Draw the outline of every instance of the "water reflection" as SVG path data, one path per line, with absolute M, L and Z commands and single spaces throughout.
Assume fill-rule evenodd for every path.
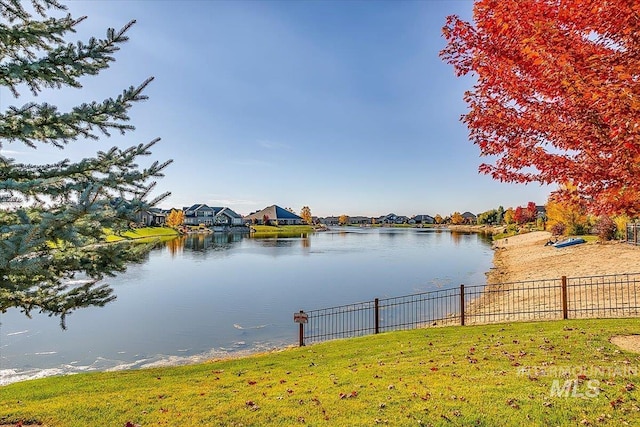
M 483 284 L 493 255 L 490 245 L 480 235 L 456 234 L 441 230 L 427 231 L 412 229 L 382 230 L 375 228 L 344 228 L 308 234 L 258 236 L 240 233 L 190 234 L 162 243 L 148 254 L 144 263 L 129 266 L 127 271 L 110 280 L 119 297 L 104 308 L 88 309 L 74 313 L 69 330 L 62 332 L 45 314 L 27 320 L 18 310 L 2 313 L 0 364 L 6 372 L 11 371 L 9 381 L 59 373 L 148 366 L 184 358 L 193 361 L 243 350 L 260 351 L 289 344 L 297 339 L 297 326 L 292 322 L 291 313 L 300 309 L 308 310 L 444 288 L 466 284 Z
M 173 257 L 180 254 L 185 250 L 196 252 L 202 252 L 224 250 L 230 249 L 236 244 L 242 241 L 249 233 L 196 233 L 177 237 L 169 241 L 165 242 L 165 246 L 169 252 Z

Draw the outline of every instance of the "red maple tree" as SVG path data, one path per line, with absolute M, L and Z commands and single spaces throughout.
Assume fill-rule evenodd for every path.
M 482 156 L 492 156 L 492 161 L 480 165 L 479 171 L 505 182 L 573 184 L 576 195 L 585 199 L 594 213 L 623 213 L 634 215 L 640 214 L 640 3 L 636 0 L 477 0 L 474 4 L 473 24 L 450 15 L 442 31 L 448 43 L 440 56 L 454 67 L 457 75 L 474 74 L 478 82 L 463 96 L 470 108 L 462 118 L 470 130 L 470 140 L 479 146 Z M 560 187 L 559 193 L 568 191 Z

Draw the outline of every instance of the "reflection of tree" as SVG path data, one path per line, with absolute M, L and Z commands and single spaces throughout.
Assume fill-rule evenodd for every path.
M 451 234 L 451 239 L 454 245 L 456 245 L 456 246 L 460 244 L 463 238 L 463 236 L 467 235 L 468 233 L 455 232 L 453 231 L 449 234 Z
M 166 246 L 172 257 L 175 257 L 178 253 L 182 252 L 182 250 L 184 247 L 184 240 L 187 238 L 184 236 L 180 236 L 166 242 Z
M 307 235 L 306 237 L 301 238 L 301 243 L 303 248 L 310 248 L 311 246 L 311 242 Z

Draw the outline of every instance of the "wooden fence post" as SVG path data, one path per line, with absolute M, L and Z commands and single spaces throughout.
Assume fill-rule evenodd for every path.
M 465 299 L 464 288 L 464 284 L 460 284 L 460 312 L 461 310 L 460 316 L 461 326 L 465 326 Z
M 299 345 L 300 347 L 305 346 L 304 339 L 304 324 L 307 323 L 308 319 L 308 315 L 302 310 L 301 309 L 298 313 L 294 313 L 294 322 L 298 323 L 299 325 Z
M 374 304 L 374 324 L 375 322 L 374 329 L 374 333 L 377 334 L 379 333 L 379 299 L 375 297 Z
M 563 275 L 561 279 L 562 283 L 562 302 L 563 320 L 567 320 L 568 318 L 568 311 L 567 290 L 567 277 Z

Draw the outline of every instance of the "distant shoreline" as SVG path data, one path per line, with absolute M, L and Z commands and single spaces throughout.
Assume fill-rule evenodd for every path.
M 491 235 L 500 233 L 504 231 L 506 227 L 504 226 L 482 225 L 447 225 L 447 228 L 452 231 L 469 232 L 474 232 L 478 233 L 491 234 Z

